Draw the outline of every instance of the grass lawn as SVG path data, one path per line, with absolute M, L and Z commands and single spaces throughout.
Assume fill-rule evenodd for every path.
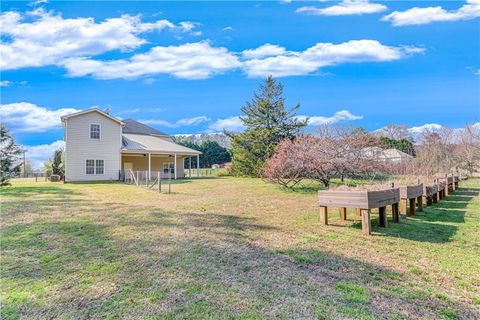
M 66 318 L 233 319 L 297 318 L 302 319 L 399 319 L 480 318 L 480 185 L 478 180 L 461 181 L 461 189 L 441 202 L 398 224 L 389 223 L 389 228 L 378 228 L 378 214 L 373 214 L 373 236 L 362 236 L 359 221 L 354 221 L 354 213 L 348 212 L 349 221 L 340 221 L 337 214 L 330 214 L 332 226 L 320 227 L 315 192 L 287 192 L 257 179 L 223 177 L 188 181 L 172 185 L 172 194 L 161 194 L 133 186 L 114 183 L 74 184 L 14 181 L 14 186 L 1 189 L 1 312 L 4 319 Z

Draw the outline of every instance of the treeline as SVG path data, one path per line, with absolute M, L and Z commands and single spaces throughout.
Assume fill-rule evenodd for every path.
M 224 147 L 220 146 L 219 142 L 213 141 L 206 141 L 200 144 L 197 144 L 193 142 L 183 141 L 178 144 L 199 151 L 203 153 L 199 156 L 200 164 L 200 168 L 210 168 L 214 164 L 219 164 L 226 163 L 231 161 L 231 155 L 228 149 Z M 192 156 L 191 161 L 192 161 L 191 165 L 194 169 L 197 165 L 197 158 Z M 188 168 L 190 165 L 187 159 L 185 162 L 185 168 Z

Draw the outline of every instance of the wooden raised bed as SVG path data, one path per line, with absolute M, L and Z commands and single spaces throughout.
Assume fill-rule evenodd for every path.
M 398 203 L 400 199 L 400 192 L 398 188 L 393 189 L 377 190 L 330 190 L 318 192 L 320 209 L 320 216 L 321 224 L 328 225 L 328 207 L 334 207 L 339 208 L 341 218 L 346 220 L 346 208 L 355 208 L 362 218 L 362 229 L 364 234 L 369 235 L 371 234 L 370 210 L 374 208 L 379 208 L 380 221 L 379 225 L 383 227 L 387 227 L 386 208 L 387 205 L 392 205 L 392 214 L 394 222 L 399 222 L 398 209 Z
M 437 184 L 425 185 L 424 183 L 423 188 L 423 197 L 425 198 L 425 202 L 427 206 L 433 204 L 431 203 L 435 202 L 437 196 L 438 186 Z
M 418 207 L 418 211 L 423 211 L 423 184 L 418 184 L 416 185 L 400 186 L 401 209 L 401 213 L 408 215 L 406 216 L 411 216 L 415 214 L 415 204 L 417 203 Z M 409 209 L 407 212 L 407 201 L 409 205 Z

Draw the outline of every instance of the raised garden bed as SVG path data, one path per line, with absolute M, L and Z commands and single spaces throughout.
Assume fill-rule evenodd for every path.
M 398 211 L 398 203 L 400 200 L 400 192 L 399 188 L 394 188 L 379 190 L 362 190 L 358 188 L 351 188 L 351 190 L 327 190 L 318 192 L 319 199 L 321 223 L 327 226 L 328 222 L 328 207 L 332 207 L 339 208 L 340 216 L 344 221 L 346 218 L 346 208 L 355 208 L 362 218 L 362 231 L 367 235 L 371 234 L 370 209 L 379 208 L 380 220 L 380 226 L 387 227 L 386 208 L 387 205 L 392 205 L 392 213 L 394 222 L 399 222 Z M 379 188 L 378 184 L 377 186 L 370 186 L 365 188 L 375 189 Z
M 418 207 L 418 211 L 423 211 L 423 184 L 422 183 L 414 185 L 400 186 L 401 209 L 401 213 L 402 213 L 408 216 L 411 216 L 415 214 L 416 204 Z M 408 212 L 407 209 L 407 203 L 408 205 Z
M 438 185 L 434 183 L 429 185 L 424 184 L 423 187 L 423 196 L 425 199 L 425 201 L 426 205 L 430 205 L 434 202 L 437 202 L 437 199 Z

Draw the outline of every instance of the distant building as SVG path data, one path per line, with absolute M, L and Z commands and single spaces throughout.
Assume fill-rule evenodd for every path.
M 387 149 L 383 149 L 379 147 L 370 147 L 364 149 L 365 156 L 378 160 L 386 162 L 403 162 L 408 160 L 413 159 L 413 156 L 399 150 L 393 148 Z

